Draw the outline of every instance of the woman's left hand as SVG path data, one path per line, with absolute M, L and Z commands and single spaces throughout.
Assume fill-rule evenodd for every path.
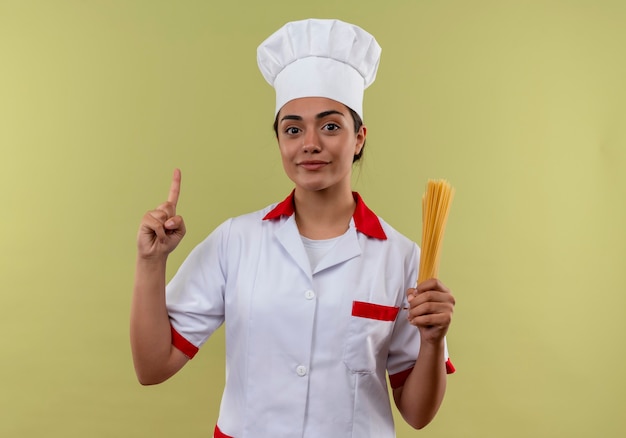
M 446 334 L 450 325 L 455 304 L 455 300 L 449 289 L 437 279 L 429 279 L 417 285 L 417 288 L 411 288 L 407 290 L 407 300 L 409 304 L 409 313 L 408 318 L 410 323 L 418 328 L 420 332 L 421 342 L 438 343 L 442 341 Z

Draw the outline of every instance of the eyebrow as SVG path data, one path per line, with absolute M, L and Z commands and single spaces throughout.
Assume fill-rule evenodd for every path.
M 335 110 L 327 110 L 329 111 L 324 111 L 316 115 L 316 119 L 322 119 L 330 115 L 336 114 L 345 117 L 345 116 L 342 112 Z M 301 121 L 304 119 L 300 116 L 296 115 L 285 115 L 285 116 L 281 118 L 281 122 L 285 120 L 294 120 Z

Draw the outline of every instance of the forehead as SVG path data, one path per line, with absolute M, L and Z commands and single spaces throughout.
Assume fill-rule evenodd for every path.
M 305 97 L 292 100 L 286 103 L 279 112 L 279 119 L 287 115 L 296 115 L 305 118 L 308 116 L 315 116 L 323 112 L 330 111 L 337 111 L 346 116 L 348 113 L 347 107 L 343 104 L 332 99 L 321 97 Z

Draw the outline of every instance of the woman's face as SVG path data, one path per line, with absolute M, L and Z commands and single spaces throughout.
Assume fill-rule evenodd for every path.
M 297 188 L 312 191 L 351 187 L 350 179 L 354 155 L 360 152 L 366 137 L 366 128 L 363 126 L 355 133 L 353 120 L 347 107 L 343 104 L 328 98 L 314 97 L 306 97 L 292 100 L 283 106 L 278 115 L 278 141 L 283 164 L 287 176 L 295 183 Z

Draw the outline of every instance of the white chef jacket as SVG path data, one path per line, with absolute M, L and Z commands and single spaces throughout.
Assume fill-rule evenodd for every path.
M 330 437 L 387 438 L 395 435 L 386 379 L 388 371 L 392 387 L 401 386 L 413 367 L 419 351 L 420 341 L 418 329 L 409 324 L 404 306 L 406 290 L 415 285 L 419 258 L 418 246 L 399 233 L 368 209 L 358 194 L 354 193 L 357 206 L 348 230 L 312 271 L 295 220 L 292 192 L 284 201 L 259 211 L 225 221 L 191 252 L 167 287 L 167 307 L 171 322 L 174 346 L 191 358 L 214 331 L 226 320 L 226 379 L 215 438 L 257 438 Z M 448 370 L 453 371 L 446 354 Z

